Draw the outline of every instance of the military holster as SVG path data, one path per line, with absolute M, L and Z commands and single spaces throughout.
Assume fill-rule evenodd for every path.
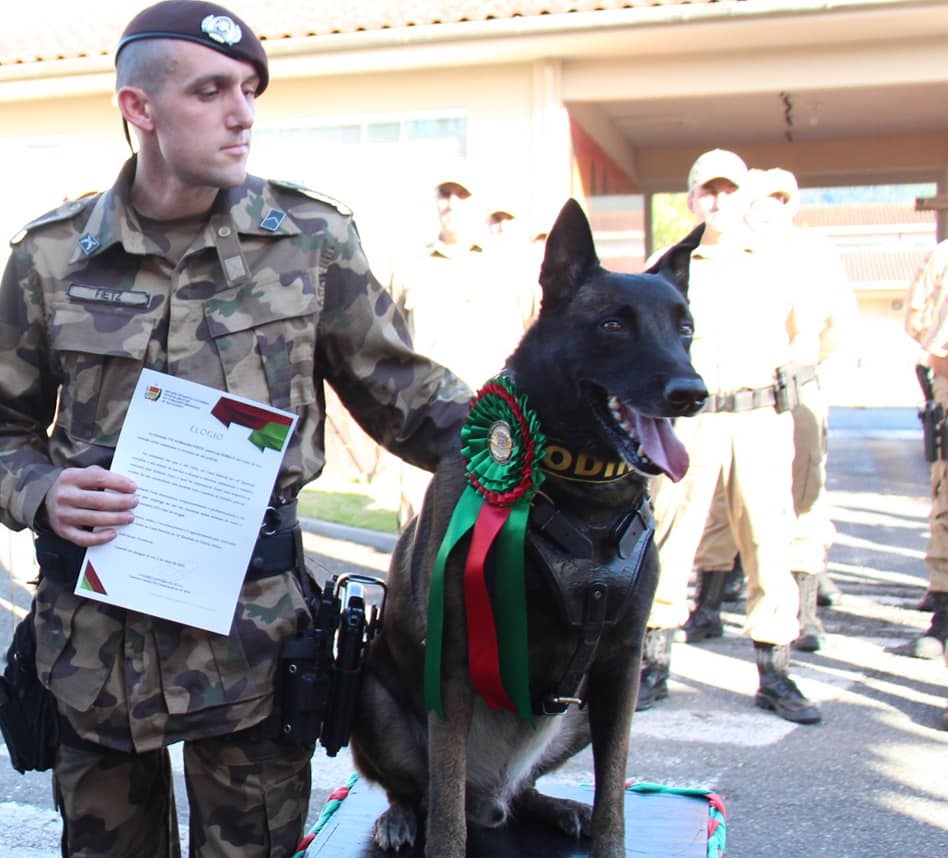
M 919 363 L 916 367 L 916 376 L 925 400 L 923 405 L 917 413 L 923 430 L 923 444 L 925 460 L 930 463 L 948 458 L 948 425 L 942 404 L 936 400 L 931 375 L 931 369 Z
M 317 593 L 305 569 L 300 571 L 300 579 L 314 624 L 283 644 L 278 669 L 274 711 L 279 739 L 295 746 L 314 747 L 318 740 L 329 756 L 335 756 L 341 747 L 348 745 L 363 670 L 366 648 L 381 627 L 386 588 L 382 580 L 362 575 L 333 576 Z M 375 601 L 366 600 L 367 589 L 377 590 Z
M 0 679 L 0 725 L 13 768 L 22 774 L 29 770 L 44 771 L 52 768 L 59 739 L 59 719 L 54 697 L 39 679 L 36 667 L 36 650 L 34 617 L 35 603 L 30 612 L 16 627 L 12 642 L 6 654 L 6 667 Z
M 817 380 L 816 367 L 811 365 L 802 365 L 791 363 L 780 366 L 775 369 L 774 406 L 778 414 L 791 411 L 799 405 L 803 398 L 802 389 L 804 385 Z

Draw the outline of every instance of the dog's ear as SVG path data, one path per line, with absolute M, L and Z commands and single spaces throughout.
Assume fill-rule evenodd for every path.
M 689 282 L 691 253 L 699 245 L 705 229 L 705 224 L 701 223 L 682 240 L 670 248 L 648 269 L 647 273 L 659 274 L 669 280 L 687 297 Z
M 571 198 L 563 206 L 547 238 L 544 258 L 540 273 L 540 282 L 543 292 L 543 305 L 547 307 L 559 305 L 571 297 L 579 283 L 583 281 L 592 268 L 600 264 L 595 248 L 591 228 L 585 213 L 577 201 Z

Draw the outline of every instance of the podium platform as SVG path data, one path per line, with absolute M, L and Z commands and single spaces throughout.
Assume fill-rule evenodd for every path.
M 630 858 L 723 858 L 726 838 L 725 811 L 719 796 L 702 789 L 673 789 L 655 784 L 635 784 L 628 788 L 626 794 L 626 855 Z M 384 791 L 354 775 L 346 786 L 334 792 L 310 833 L 301 843 L 297 858 L 424 858 L 423 842 L 396 852 L 384 852 L 375 845 L 371 837 L 372 823 L 387 806 Z M 473 827 L 469 828 L 467 853 L 470 858 L 588 858 L 589 840 L 575 840 L 548 828 L 514 820 L 496 829 Z M 591 803 L 593 798 L 592 786 L 542 785 L 543 792 Z

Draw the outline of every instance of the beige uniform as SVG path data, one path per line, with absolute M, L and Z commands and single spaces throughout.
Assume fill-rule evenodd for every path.
M 929 356 L 929 362 L 943 366 L 938 359 L 948 358 L 948 295 L 945 290 L 948 279 L 948 241 L 943 241 L 936 247 L 914 279 L 909 291 L 906 324 L 907 332 Z M 926 551 L 926 563 L 930 576 L 929 590 L 933 592 L 948 592 L 948 461 L 940 459 L 930 465 L 931 479 L 930 536 Z M 948 378 L 936 369 L 933 375 L 933 386 L 936 399 L 948 414 Z
M 729 523 L 743 558 L 749 584 L 746 630 L 754 641 L 782 645 L 797 637 L 798 592 L 787 561 L 792 526 L 791 463 L 793 454 L 792 421 L 789 413 L 778 414 L 766 392 L 773 390 L 775 368 L 789 361 L 791 308 L 785 290 L 773 288 L 774 274 L 764 254 L 756 253 L 744 244 L 731 243 L 714 246 L 701 245 L 692 253 L 689 298 L 696 325 L 691 355 L 694 364 L 715 399 L 737 392 L 739 400 L 760 402 L 750 410 L 704 412 L 675 426 L 692 459 L 687 475 L 677 484 L 659 476 L 652 485 L 661 569 L 660 578 L 648 625 L 654 628 L 677 628 L 687 619 L 687 585 L 716 487 L 721 481 L 727 499 Z
M 523 278 L 522 264 L 512 267 L 507 264 L 508 254 L 474 245 L 467 247 L 449 246 L 439 241 L 432 244 L 417 258 L 399 266 L 392 279 L 391 293 L 408 320 L 415 348 L 421 353 L 448 367 L 475 390 L 501 371 L 531 320 L 535 310 L 535 292 Z M 401 465 L 399 521 L 403 525 L 418 511 L 431 476 L 428 471 L 405 464 Z
M 801 274 L 788 280 L 793 304 L 791 320 L 791 355 L 799 380 L 799 403 L 792 411 L 794 430 L 794 453 L 792 479 L 794 510 L 797 518 L 790 550 L 790 564 L 793 571 L 817 574 L 825 571 L 827 553 L 835 535 L 824 490 L 826 481 L 828 403 L 818 375 L 818 367 L 828 359 L 843 354 L 846 343 L 851 342 L 857 310 L 856 301 L 838 253 L 826 239 L 804 230 L 794 228 L 760 250 L 772 258 L 774 270 L 798 270 Z M 719 485 L 695 561 L 696 568 L 707 571 L 726 571 L 731 569 L 738 548 L 730 530 L 723 487 Z

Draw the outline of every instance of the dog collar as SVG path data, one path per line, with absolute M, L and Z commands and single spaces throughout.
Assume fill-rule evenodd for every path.
M 577 482 L 592 483 L 608 483 L 623 479 L 631 474 L 636 473 L 625 460 L 608 461 L 582 453 L 575 453 L 556 441 L 547 441 L 546 454 L 540 464 L 540 468 L 546 475 Z

